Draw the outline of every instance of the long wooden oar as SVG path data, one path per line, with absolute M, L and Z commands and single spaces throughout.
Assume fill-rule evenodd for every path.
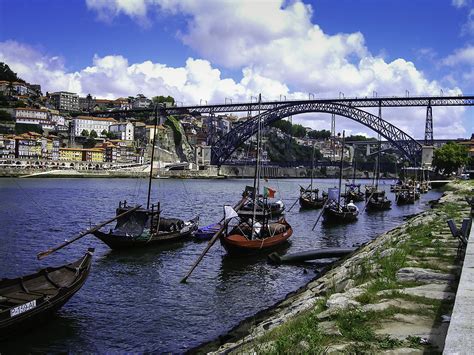
M 80 233 L 72 239 L 63 243 L 58 246 L 39 253 L 37 255 L 37 259 L 39 260 L 76 241 L 81 238 L 98 230 L 104 226 L 112 222 L 117 219 L 126 215 L 140 208 L 142 206 L 138 204 L 138 206 L 126 211 L 115 217 L 99 224 L 85 231 Z
M 361 213 L 364 212 L 367 206 L 370 201 L 371 198 L 375 192 L 374 190 L 370 195 L 369 198 L 368 198 L 366 203 L 364 207 L 361 212 Z
M 289 213 L 291 210 L 296 204 L 299 200 L 300 197 L 299 196 L 296 200 L 288 210 Z M 308 185 L 308 187 L 303 191 L 305 191 L 312 185 Z M 301 184 L 300 186 L 299 184 L 300 188 L 302 188 Z M 301 191 L 300 194 L 301 196 Z
M 180 282 L 185 284 L 187 280 L 194 270 L 196 268 L 203 258 L 208 251 L 213 245 L 219 237 L 224 231 L 227 225 L 227 223 L 225 220 L 225 216 L 223 217 L 219 223 L 223 223 L 222 227 L 217 231 L 208 243 L 206 247 L 199 257 L 193 265 L 187 274 L 182 278 Z M 244 196 L 240 202 L 234 206 L 234 210 L 238 211 L 242 206 L 246 200 L 248 196 Z
M 326 206 L 329 201 L 329 199 L 327 199 L 324 204 L 322 208 L 322 210 L 317 219 L 315 223 L 312 228 L 312 231 L 314 231 L 314 229 L 319 221 L 321 217 L 324 212 L 324 210 Z

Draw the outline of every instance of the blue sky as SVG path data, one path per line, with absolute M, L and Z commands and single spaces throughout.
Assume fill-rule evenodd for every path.
M 44 91 L 66 90 L 103 97 L 133 96 L 140 92 L 150 96 L 162 94 L 174 96 L 186 104 L 195 104 L 202 100 L 219 103 L 229 96 L 235 101 L 247 101 L 259 91 L 267 99 L 308 97 L 309 91 L 323 97 L 334 97 L 341 91 L 347 96 L 370 96 L 375 90 L 379 95 L 402 96 L 408 89 L 411 95 L 466 94 L 474 94 L 474 3 L 469 0 L 438 1 L 426 0 L 363 0 L 263 1 L 198 0 L 180 1 L 150 0 L 0 0 L 0 61 L 4 61 L 25 80 L 41 84 Z M 473 130 L 473 109 L 453 108 L 434 108 L 435 136 L 470 136 Z M 420 110 L 386 111 L 383 116 L 415 136 L 422 136 L 424 111 Z M 302 123 L 319 129 L 328 127 L 326 118 L 308 115 L 297 118 Z M 354 123 L 341 121 L 352 133 L 367 133 L 364 129 Z M 414 118 L 421 123 L 413 126 Z

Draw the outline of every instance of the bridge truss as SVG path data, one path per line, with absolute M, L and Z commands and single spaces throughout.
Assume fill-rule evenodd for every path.
M 416 162 L 417 158 L 421 153 L 422 145 L 395 126 L 384 120 L 367 112 L 354 107 L 334 102 L 307 102 L 296 104 L 292 103 L 269 110 L 251 118 L 236 127 L 230 132 L 223 137 L 212 146 L 211 163 L 215 165 L 222 165 L 225 160 L 244 142 L 257 132 L 258 121 L 261 120 L 262 125 L 266 126 L 283 118 L 297 114 L 313 112 L 327 113 L 331 113 L 349 118 L 370 128 L 386 139 L 412 161 Z

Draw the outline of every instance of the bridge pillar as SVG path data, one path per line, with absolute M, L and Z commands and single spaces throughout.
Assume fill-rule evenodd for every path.
M 433 146 L 433 130 L 432 111 L 432 107 L 430 101 L 427 107 L 427 109 L 425 127 L 425 142 L 424 142 L 426 146 Z

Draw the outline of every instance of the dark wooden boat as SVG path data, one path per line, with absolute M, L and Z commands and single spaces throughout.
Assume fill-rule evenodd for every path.
M 365 194 L 359 190 L 361 186 L 360 184 L 346 184 L 346 189 L 345 193 L 341 195 L 343 197 L 348 201 L 352 200 L 357 202 L 364 201 L 365 197 Z
M 397 192 L 396 193 L 396 201 L 397 205 L 408 204 L 414 204 L 416 197 L 415 191 L 407 189 L 402 189 Z
M 338 203 L 334 201 L 334 202 L 327 205 L 326 206 L 323 211 L 323 218 L 326 223 L 344 223 L 356 221 L 358 217 L 359 211 L 346 205 Z
M 344 198 L 345 202 L 341 204 L 341 195 L 340 193 L 341 189 L 342 177 L 343 159 L 343 155 L 345 144 L 345 133 L 343 130 L 342 140 L 342 144 L 340 164 L 339 175 L 339 183 L 338 188 L 330 189 L 328 191 L 328 199 L 330 200 L 325 206 L 322 213 L 323 218 L 325 223 L 344 223 L 356 221 L 359 213 L 358 208 L 352 204 L 353 200 L 348 205 L 346 201 L 350 201 L 346 190 L 346 197 Z M 360 193 L 360 185 L 350 184 L 346 184 L 346 187 L 350 185 L 357 187 Z M 337 196 L 333 196 L 335 192 Z M 365 195 L 361 192 L 362 196 Z
M 98 231 L 93 232 L 94 235 L 106 244 L 113 249 L 126 249 L 166 243 L 183 241 L 191 238 L 193 233 L 198 230 L 199 217 L 186 221 L 175 218 L 164 218 L 160 216 L 159 203 L 157 209 L 153 204 L 151 209 L 140 208 L 117 220 L 116 226 L 108 232 Z M 133 207 L 125 206 L 120 202 L 115 215 L 119 215 Z
M 177 242 L 189 239 L 198 228 L 199 218 L 197 217 L 188 221 L 176 218 L 166 218 L 161 216 L 160 203 L 150 206 L 154 156 L 156 135 L 154 135 L 152 149 L 146 208 L 137 208 L 140 206 L 127 206 L 127 202 L 119 202 L 119 206 L 116 210 L 117 222 L 115 228 L 106 232 L 99 230 L 95 230 L 92 234 L 113 249 L 128 249 L 136 247 L 141 247 L 172 242 Z M 158 124 L 158 110 L 164 110 L 158 103 L 154 110 L 155 117 L 154 128 L 156 132 Z M 131 212 L 121 216 L 126 211 Z
M 254 227 L 253 234 L 251 226 L 244 222 L 236 226 L 229 233 L 221 234 L 220 239 L 221 245 L 226 249 L 227 253 L 235 255 L 243 255 L 256 254 L 269 251 L 284 244 L 291 236 L 293 232 L 292 228 L 283 217 L 276 222 L 264 224 L 258 231 Z
M 322 208 L 327 200 L 327 195 L 319 196 L 319 189 L 305 189 L 302 187 L 300 187 L 300 194 L 299 201 L 301 209 L 317 209 Z
M 325 196 L 324 192 L 320 197 L 319 194 L 319 189 L 313 187 L 314 165 L 315 145 L 313 145 L 312 155 L 311 176 L 310 185 L 306 189 L 300 185 L 300 194 L 299 201 L 301 209 L 318 209 L 323 207 L 327 199 L 327 193 Z
M 0 280 L 0 338 L 4 339 L 12 335 L 15 335 L 49 318 L 51 314 L 67 302 L 82 286 L 85 282 L 90 270 L 94 249 L 89 249 L 85 255 L 75 262 L 62 266 L 53 268 L 49 267 L 41 270 L 37 273 L 13 279 L 4 279 Z
M 391 201 L 389 200 L 384 196 L 376 195 L 372 195 L 372 197 L 367 201 L 367 205 L 366 207 L 367 211 L 379 211 L 391 209 Z

